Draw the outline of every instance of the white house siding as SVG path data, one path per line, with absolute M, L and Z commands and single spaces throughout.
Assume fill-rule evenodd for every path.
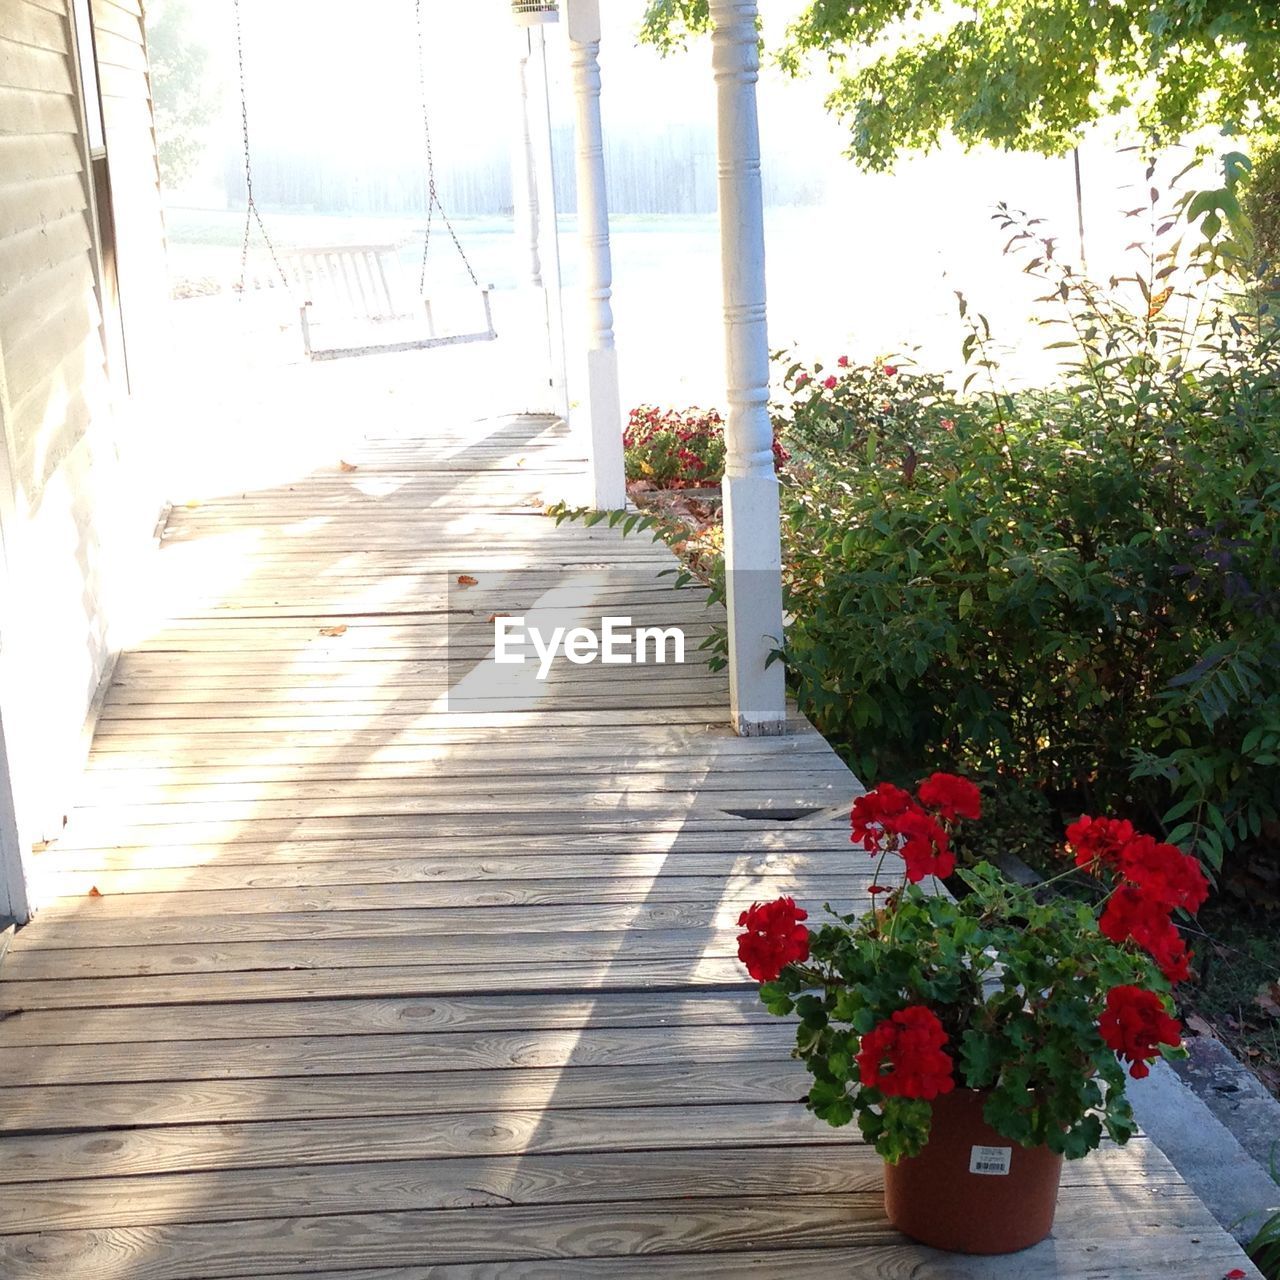
M 118 545 L 140 518 L 134 500 L 127 499 L 119 457 L 121 415 L 112 413 L 112 398 L 124 385 L 116 368 L 110 381 L 98 298 L 92 186 L 87 163 L 68 0 L 0 0 L 0 441 L 0 520 L 3 524 L 4 576 L 0 581 L 0 700 L 21 845 L 56 835 L 83 758 L 85 718 L 110 662 L 111 569 Z M 145 74 L 119 78 L 112 72 L 109 136 L 141 135 L 143 142 L 120 143 L 125 182 L 134 182 L 143 146 L 154 152 Z M 0 911 L 25 915 L 24 891 L 11 864 L 0 892 Z M 112 36 L 111 57 L 123 61 L 127 39 Z M 101 4 L 105 22 L 116 22 L 116 5 Z

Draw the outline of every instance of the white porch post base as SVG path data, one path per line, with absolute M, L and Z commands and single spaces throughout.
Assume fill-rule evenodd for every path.
M 739 736 L 767 736 L 787 733 L 784 666 L 781 661 L 768 662 L 770 655 L 782 645 L 782 601 L 778 531 L 779 497 L 776 478 L 772 475 L 726 476 L 722 485 L 726 534 L 726 577 L 729 641 L 730 710 L 733 729 Z
M 724 536 L 728 615 L 729 669 L 732 724 L 738 734 L 748 736 L 785 733 L 787 726 L 784 672 L 781 662 L 766 663 L 783 639 L 779 497 L 774 461 L 772 425 L 768 411 L 770 363 L 766 323 L 764 222 L 756 93 L 759 66 L 756 0 L 711 0 L 713 61 L 718 101 L 719 192 L 728 407 L 724 493 Z
M 626 506 L 625 471 L 617 353 L 613 346 L 587 350 L 586 361 L 590 436 L 588 445 L 591 471 L 591 506 L 597 510 L 615 510 Z

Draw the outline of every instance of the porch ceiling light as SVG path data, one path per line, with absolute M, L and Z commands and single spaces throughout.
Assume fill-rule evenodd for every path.
M 558 0 L 511 0 L 513 16 L 518 24 L 525 27 L 559 22 L 559 7 Z

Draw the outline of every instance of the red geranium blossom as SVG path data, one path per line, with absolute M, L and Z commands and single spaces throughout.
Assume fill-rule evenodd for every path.
M 944 878 L 952 874 L 957 863 L 951 850 L 946 832 L 934 818 L 918 809 L 897 820 L 897 830 L 904 838 L 900 851 L 906 864 L 906 877 L 915 884 L 931 875 Z
M 1208 896 L 1208 884 L 1197 861 L 1172 844 L 1162 843 L 1147 835 L 1139 835 L 1127 843 L 1120 852 L 1120 869 L 1125 879 L 1139 888 L 1147 898 L 1170 910 L 1181 908 L 1193 913 L 1203 905 Z
M 1168 1014 L 1163 1000 L 1154 992 L 1131 986 L 1120 986 L 1109 990 L 1106 999 L 1106 1007 L 1098 1025 L 1105 1044 L 1131 1064 L 1129 1074 L 1137 1080 L 1150 1074 L 1147 1063 L 1159 1056 L 1161 1044 L 1176 1047 L 1181 1044 L 1181 1029 L 1177 1021 Z
M 800 922 L 807 919 L 807 912 L 797 906 L 791 897 L 783 896 L 772 902 L 754 905 L 740 914 L 738 924 L 746 930 L 738 937 L 738 955 L 753 979 L 762 982 L 774 981 L 788 964 L 803 962 L 809 956 L 809 930 Z
M 921 804 L 939 813 L 944 820 L 953 821 L 958 818 L 976 820 L 981 817 L 981 799 L 978 787 L 969 780 L 947 773 L 936 772 L 918 787 L 917 795 Z
M 1148 952 L 1171 983 L 1184 982 L 1189 976 L 1189 954 L 1181 936 L 1169 917 L 1167 908 L 1143 894 L 1137 886 L 1124 884 L 1114 893 L 1108 902 L 1099 921 L 1100 932 L 1115 943 L 1122 943 L 1131 940 Z
M 838 384 L 838 380 L 834 375 L 827 377 L 822 384 L 827 390 L 835 389 Z
M 1066 831 L 1067 844 L 1074 853 L 1077 866 L 1096 870 L 1105 865 L 1114 868 L 1118 866 L 1121 851 L 1137 834 L 1130 821 L 1110 818 L 1082 816 L 1078 821 L 1070 825 Z
M 896 1012 L 862 1037 L 857 1061 L 861 1083 L 865 1087 L 878 1089 L 886 1096 L 933 1099 L 954 1089 L 953 1059 L 942 1050 L 947 1041 L 946 1033 L 936 1015 L 925 1006 L 913 1006 Z
M 904 816 L 918 809 L 910 794 L 891 783 L 884 782 L 856 799 L 851 809 L 851 842 L 870 852 L 875 852 L 884 848 L 884 837 L 898 834 L 901 827 L 897 825 Z
M 900 852 L 905 861 L 907 878 L 916 884 L 930 875 L 946 878 L 955 870 L 955 857 L 950 849 L 947 833 L 934 817 L 925 812 L 908 792 L 886 781 L 855 801 L 851 811 L 851 842 L 872 853 Z
M 897 366 L 886 364 L 883 367 L 883 371 L 886 376 L 891 377 L 895 376 L 898 371 Z
M 837 363 L 839 367 L 846 368 L 850 366 L 850 359 L 848 355 L 841 355 L 838 359 Z

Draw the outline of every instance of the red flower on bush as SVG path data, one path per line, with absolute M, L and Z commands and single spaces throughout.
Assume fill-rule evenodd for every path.
M 955 420 L 951 418 L 947 418 L 943 417 L 940 421 L 939 425 L 945 430 L 952 431 L 955 429 Z
M 895 376 L 898 371 L 897 366 L 886 364 L 883 367 L 884 376 L 891 377 Z
M 831 390 L 835 389 L 838 384 L 838 379 L 833 375 L 828 377 L 824 380 L 823 385 L 826 389 Z
M 838 366 L 842 368 L 848 368 L 851 362 L 848 355 L 841 355 L 837 361 Z
M 1181 1029 L 1177 1021 L 1168 1014 L 1164 1002 L 1156 993 L 1132 986 L 1119 986 L 1108 991 L 1105 1010 L 1100 1019 L 1099 1028 L 1104 1042 L 1121 1057 L 1131 1062 L 1129 1073 L 1135 1080 L 1149 1075 L 1148 1063 L 1159 1056 L 1161 1044 L 1176 1047 L 1181 1044 Z
M 1065 830 L 1067 842 L 1074 854 L 1077 866 L 1097 870 L 1104 866 L 1118 868 L 1121 851 L 1137 834 L 1131 822 L 1103 817 L 1098 818 L 1083 816 Z
M 978 787 L 969 780 L 947 773 L 935 772 L 917 788 L 917 798 L 922 805 L 937 812 L 948 822 L 960 818 L 976 820 L 981 817 L 981 797 Z
M 797 388 L 806 384 L 811 380 L 811 376 L 807 373 L 803 373 L 798 374 L 795 380 L 795 384 Z
M 1208 898 L 1208 883 L 1197 861 L 1174 845 L 1158 842 L 1148 835 L 1138 835 L 1120 850 L 1119 868 L 1125 879 L 1140 889 L 1145 897 L 1170 911 L 1180 908 L 1195 913 Z
M 783 896 L 772 902 L 754 905 L 741 913 L 737 924 L 745 930 L 738 938 L 738 955 L 753 979 L 760 982 L 774 981 L 788 964 L 803 962 L 809 956 L 809 931 L 801 922 L 807 918 L 807 912 L 797 906 L 791 897 Z
M 1189 976 L 1189 954 L 1181 936 L 1169 917 L 1168 910 L 1159 902 L 1145 896 L 1136 885 L 1126 884 L 1116 890 L 1108 902 L 1099 921 L 1100 932 L 1113 942 L 1122 943 L 1131 940 L 1150 954 L 1166 978 L 1172 983 L 1184 982 Z
M 940 1021 L 926 1006 L 913 1006 L 896 1012 L 862 1037 L 857 1058 L 860 1080 L 864 1087 L 877 1089 L 886 1096 L 933 1099 L 954 1089 L 953 1060 L 943 1049 L 948 1039 Z

